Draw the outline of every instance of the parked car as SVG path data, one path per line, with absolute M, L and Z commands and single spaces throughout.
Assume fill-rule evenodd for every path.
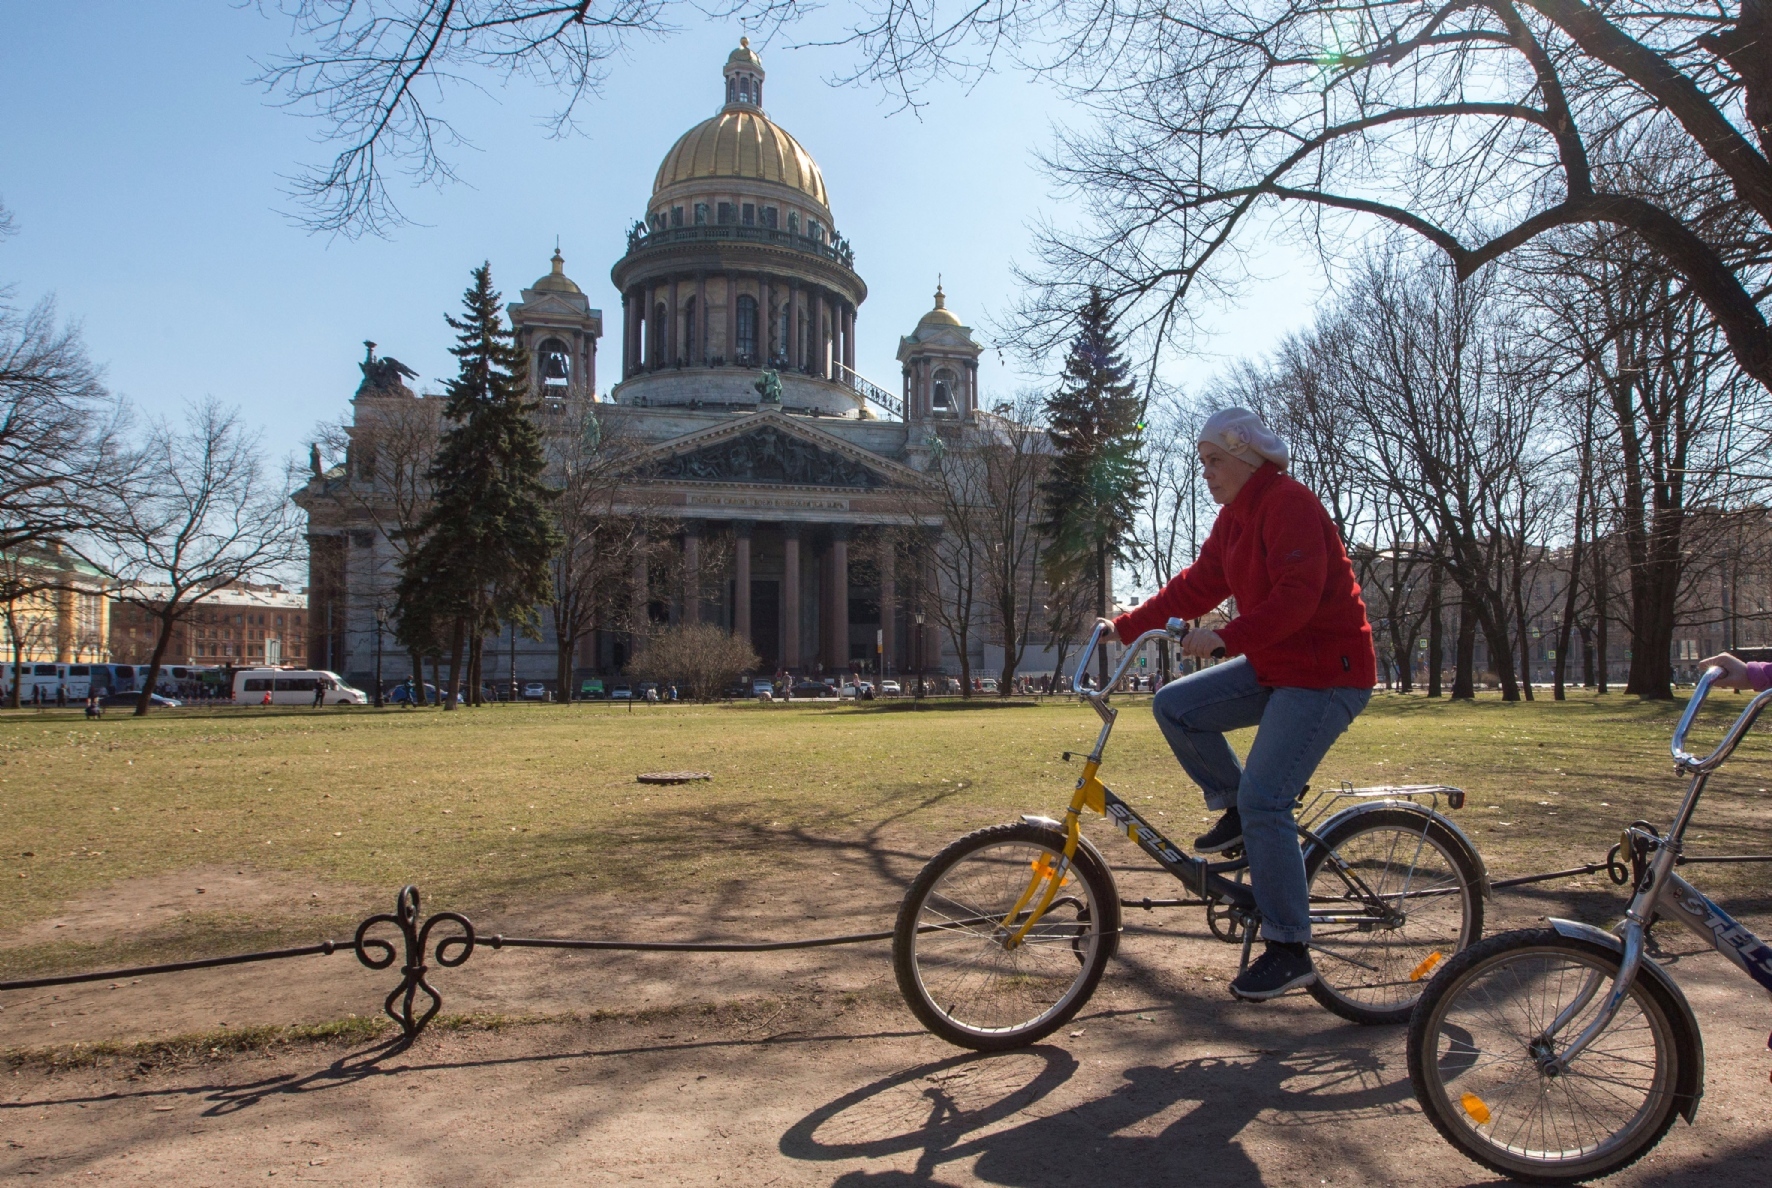
M 836 689 L 829 685 L 821 682 L 803 680 L 792 685 L 789 696 L 793 698 L 806 698 L 810 699 L 827 698 L 836 698 L 838 694 Z
M 980 682 L 980 691 L 984 693 L 995 694 L 999 692 L 999 685 L 997 679 L 993 678 L 983 678 Z
M 608 695 L 611 700 L 631 700 L 635 697 L 632 687 L 624 683 L 613 685 Z
M 405 682 L 401 682 L 393 687 L 386 697 L 393 704 L 406 704 L 415 702 L 412 686 Z M 426 681 L 421 695 L 426 704 L 440 704 L 441 698 L 435 686 Z
M 775 693 L 775 686 L 772 680 L 765 678 L 754 678 L 751 682 L 750 695 L 754 697 L 773 697 Z
M 137 705 L 140 693 L 119 693 L 113 692 L 100 698 L 100 704 L 107 708 L 133 708 Z M 177 708 L 182 704 L 179 700 L 156 694 L 150 694 L 152 708 Z
M 895 697 L 902 696 L 903 691 L 899 681 L 893 680 L 883 680 L 880 685 L 880 695 L 884 697 Z
M 582 681 L 579 693 L 580 700 L 596 700 L 605 699 L 608 695 L 603 680 L 595 678 L 590 678 Z
M 543 682 L 533 681 L 525 684 L 522 689 L 522 698 L 526 700 L 546 700 L 548 696 L 547 686 Z

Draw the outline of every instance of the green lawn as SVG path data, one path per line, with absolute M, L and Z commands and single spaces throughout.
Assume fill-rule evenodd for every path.
M 854 838 L 881 832 L 931 851 L 957 833 L 1023 812 L 1061 809 L 1079 768 L 1060 761 L 1061 750 L 1087 750 L 1097 721 L 1085 706 L 1056 702 L 972 707 L 753 705 L 715 706 L 506 705 L 474 710 L 185 711 L 88 723 L 75 712 L 0 713 L 0 863 L 14 927 L 56 914 L 66 903 L 129 879 L 225 865 L 375 890 L 378 903 L 406 881 L 422 886 L 434 902 L 478 915 L 571 890 L 650 897 L 732 876 L 744 862 L 808 850 L 807 838 Z M 1448 782 L 1468 789 L 1469 805 L 1457 814 L 1499 877 L 1600 857 L 1631 818 L 1667 819 L 1680 789 L 1666 754 L 1677 707 L 1613 695 L 1565 702 L 1452 704 L 1381 694 L 1324 764 L 1318 783 Z M 311 938 L 351 923 L 292 903 L 239 921 L 196 912 L 105 947 L 44 943 L 0 947 L 0 975 Z M 1178 838 L 1191 838 L 1204 810 L 1151 723 L 1147 698 L 1127 699 L 1103 774 L 1115 791 L 1165 813 Z M 1772 755 L 1760 731 L 1719 778 L 1694 834 L 1694 847 L 1726 852 L 1772 852 L 1765 830 Z M 1706 871 L 1704 883 L 1725 892 L 1763 885 L 1766 867 Z M 660 788 L 635 783 L 641 770 L 707 769 L 712 782 Z M 1741 696 L 1719 695 L 1697 743 L 1744 703 Z

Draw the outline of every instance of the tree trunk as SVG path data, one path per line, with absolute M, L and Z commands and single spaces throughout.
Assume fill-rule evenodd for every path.
M 1437 699 L 1443 694 L 1444 574 L 1443 567 L 1436 562 L 1430 569 L 1429 584 L 1427 697 Z
M 1595 688 L 1598 694 L 1607 694 L 1609 690 L 1609 619 L 1608 576 L 1604 569 L 1597 535 L 1595 541 L 1595 579 L 1594 590 L 1595 610 L 1594 621 L 1595 638 L 1594 643 L 1597 668 Z
M 453 711 L 456 707 L 461 683 L 463 654 L 465 645 L 465 623 L 458 619 L 453 623 L 448 684 L 439 688 L 443 698 L 443 707 L 445 711 Z
M 23 642 L 19 635 L 14 602 L 6 604 L 4 616 L 12 644 L 11 687 L 7 697 L 10 708 L 17 710 L 22 707 L 22 664 Z
M 1504 701 L 1512 702 L 1520 700 L 1520 691 L 1514 665 L 1514 657 L 1507 627 L 1508 619 L 1506 609 L 1497 593 L 1492 602 L 1475 602 L 1473 608 L 1488 645 L 1490 661 L 1494 668 Z
M 1110 564 L 1106 540 L 1096 542 L 1097 614 L 1103 619 L 1111 617 Z M 1109 665 L 1106 645 L 1097 649 L 1098 673 L 1098 687 L 1105 688 L 1107 681 Z
M 1389 626 L 1391 639 L 1392 663 L 1396 671 L 1395 683 L 1396 691 L 1405 694 L 1412 692 L 1411 668 L 1412 650 L 1412 640 L 1405 639 L 1403 633 L 1408 624 L 1401 620 L 1400 616 L 1392 614 Z
M 1595 687 L 1595 667 L 1594 644 L 1592 630 L 1589 625 L 1583 624 L 1579 628 L 1583 646 L 1583 686 L 1590 689 Z
M 470 704 L 477 707 L 484 703 L 483 692 L 483 677 L 482 668 L 484 652 L 484 636 L 476 633 L 471 640 L 468 672 L 469 698 Z
M 1582 521 L 1580 505 L 1581 495 L 1579 490 L 1575 537 L 1573 542 L 1562 616 L 1556 645 L 1557 651 L 1554 667 L 1554 700 L 1561 701 L 1566 699 L 1565 687 L 1569 652 L 1573 636 L 1575 616 L 1578 598 L 1583 546 L 1581 527 Z
M 557 624 L 556 629 L 557 650 L 556 655 L 556 671 L 557 699 L 563 702 L 571 700 L 572 657 L 579 641 L 579 636 L 561 632 Z
M 1528 701 L 1534 700 L 1532 685 L 1532 674 L 1531 635 L 1522 583 L 1524 565 L 1522 556 L 1514 567 L 1513 587 L 1514 591 L 1514 613 L 1518 628 L 1518 656 L 1521 669 L 1521 680 L 1523 696 Z
M 133 716 L 146 716 L 152 704 L 152 698 L 165 653 L 169 647 L 172 627 L 172 620 L 168 617 L 162 617 L 159 622 L 158 635 L 149 665 L 149 671 L 133 712 Z
M 414 700 L 409 704 L 421 705 L 427 703 L 424 687 L 426 683 L 425 678 L 423 659 L 417 648 L 411 648 L 408 653 Z
M 1451 698 L 1455 700 L 1474 700 L 1474 653 L 1477 622 L 1474 610 L 1467 596 L 1461 598 L 1459 606 L 1459 618 L 1455 649 L 1455 670 Z
M 1647 542 L 1645 564 L 1632 570 L 1631 658 L 1626 692 L 1657 700 L 1672 699 L 1672 670 L 1671 649 L 1681 572 L 1680 543 L 1683 537 L 1679 524 L 1683 518 L 1677 510 L 1656 517 L 1657 523 Z

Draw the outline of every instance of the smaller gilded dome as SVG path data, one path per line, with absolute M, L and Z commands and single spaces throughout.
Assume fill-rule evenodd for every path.
M 727 62 L 727 66 L 744 65 L 761 68 L 761 58 L 750 48 L 748 37 L 741 37 L 739 47 L 730 54 Z
M 924 315 L 918 323 L 919 327 L 932 324 L 940 324 L 958 327 L 962 325 L 960 319 L 951 311 L 946 308 L 944 292 L 939 282 L 934 298 L 934 308 Z
M 539 279 L 531 286 L 532 290 L 546 292 L 550 291 L 577 294 L 581 292 L 580 288 L 563 273 L 563 256 L 557 246 L 551 260 L 551 272 Z

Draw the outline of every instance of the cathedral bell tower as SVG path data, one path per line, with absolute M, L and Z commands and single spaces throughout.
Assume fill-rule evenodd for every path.
M 933 308 L 921 318 L 912 334 L 901 338 L 897 356 L 903 368 L 905 420 L 908 424 L 960 423 L 969 419 L 978 408 L 977 373 L 982 347 L 973 339 L 972 332 L 945 304 L 945 295 L 938 281 Z
M 590 308 L 586 295 L 563 272 L 563 258 L 557 246 L 551 260 L 551 271 L 522 291 L 521 300 L 506 307 L 517 339 L 530 356 L 532 391 L 543 400 L 595 399 L 597 339 L 602 335 L 602 311 Z

